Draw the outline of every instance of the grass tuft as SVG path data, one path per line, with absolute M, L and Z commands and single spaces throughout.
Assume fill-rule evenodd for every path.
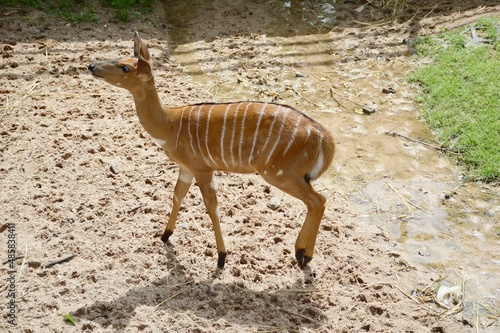
M 409 81 L 418 83 L 423 89 L 416 98 L 423 103 L 422 117 L 435 132 L 438 140 L 442 145 L 457 153 L 453 155 L 464 168 L 467 179 L 472 180 L 478 179 L 488 182 L 500 180 L 500 80 L 500 57 L 499 53 L 500 39 L 500 19 L 481 19 L 474 25 L 455 31 L 443 31 L 439 35 L 420 38 L 416 42 L 417 56 L 431 58 L 431 63 L 410 74 Z M 488 42 L 473 43 L 471 27 L 477 32 L 477 37 Z

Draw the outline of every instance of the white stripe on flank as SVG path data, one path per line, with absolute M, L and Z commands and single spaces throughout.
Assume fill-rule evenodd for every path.
M 267 164 L 272 156 L 275 150 L 280 142 L 281 136 L 285 125 L 285 121 L 288 114 L 291 110 L 292 109 L 285 109 L 285 111 L 283 114 L 283 118 L 279 132 L 275 142 L 272 148 L 267 157 L 265 164 Z
M 191 133 L 191 115 L 193 108 L 194 110 L 194 105 L 192 105 L 188 115 L 188 132 L 190 140 L 190 145 L 193 153 L 196 157 L 196 153 L 194 147 L 193 141 L 193 137 Z
M 200 155 L 206 164 L 208 164 L 208 161 L 204 155 L 202 151 L 201 146 L 199 131 L 200 118 L 201 114 L 201 110 L 203 106 L 204 105 L 200 105 L 200 106 L 198 109 L 196 119 L 196 133 L 197 143 Z
M 237 115 L 240 105 L 241 107 L 242 102 L 238 104 L 238 105 L 233 116 L 234 120 L 233 119 L 233 124 L 231 138 L 230 147 L 230 151 L 232 164 L 233 166 L 235 165 L 234 152 L 233 150 L 234 146 L 234 140 L 236 133 L 236 129 Z
M 214 166 L 216 166 L 217 165 L 212 156 L 209 149 L 209 129 L 211 112 L 215 105 L 213 103 L 208 112 L 207 118 L 206 129 L 205 140 L 205 144 L 207 151 L 207 153 Z
M 311 132 L 313 128 L 311 125 L 308 125 L 307 128 L 307 136 L 305 141 L 309 141 L 308 140 L 311 134 Z
M 259 117 L 257 123 L 254 135 L 252 147 L 250 155 L 248 161 L 248 163 L 250 166 L 253 159 L 253 156 L 256 143 L 258 137 L 261 120 L 268 104 L 266 103 L 265 102 L 259 113 Z
M 244 113 L 242 120 L 241 127 L 240 137 L 239 144 L 239 163 L 242 163 L 242 151 L 244 136 L 244 129 L 247 112 L 249 107 L 249 106 L 253 103 L 249 102 L 246 107 Z
M 181 114 L 179 128 L 176 139 L 176 143 L 175 147 L 177 150 L 180 134 L 182 129 L 183 119 L 184 113 L 186 109 L 189 106 L 185 106 L 182 111 Z
M 272 133 L 272 131 L 277 119 L 278 118 L 282 108 L 282 106 L 279 106 L 274 112 L 274 118 L 270 126 L 269 132 L 265 142 L 262 148 L 262 152 L 264 152 L 270 140 Z
M 288 143 L 288 144 L 283 153 L 283 157 L 285 155 L 293 143 L 294 143 L 296 136 L 298 130 L 303 117 L 302 114 L 299 114 L 299 116 L 295 125 L 294 132 L 293 130 L 292 137 Z
M 228 112 L 230 108 L 233 104 L 228 104 L 225 111 L 223 121 L 223 125 L 221 134 L 220 147 L 220 156 L 226 168 L 228 167 L 228 166 L 225 159 L 224 146 L 224 140 L 226 128 L 226 124 Z

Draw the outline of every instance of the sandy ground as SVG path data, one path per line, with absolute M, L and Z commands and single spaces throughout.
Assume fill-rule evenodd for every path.
M 273 21 L 273 12 L 265 2 L 226 7 L 225 1 L 216 1 L 206 7 L 191 10 L 218 12 L 217 20 L 206 21 L 188 34 L 176 29 L 176 16 L 170 12 L 165 20 L 160 5 L 155 19 L 137 18 L 126 24 L 102 19 L 96 24 L 68 24 L 40 12 L 7 10 L 1 13 L 0 62 L 0 203 L 3 214 L 0 223 L 0 256 L 6 259 L 9 235 L 14 233 L 17 255 L 25 257 L 0 266 L 2 280 L 15 276 L 15 284 L 0 285 L 3 297 L 15 287 L 16 327 L 9 324 L 10 308 L 5 300 L 0 305 L 0 332 L 255 332 L 474 332 L 475 322 L 461 313 L 446 314 L 429 296 L 436 276 L 418 269 L 392 250 L 397 243 L 382 232 L 364 232 L 356 227 L 347 199 L 336 187 L 333 173 L 315 182 L 315 186 L 328 200 L 313 260 L 304 271 L 297 268 L 292 249 L 305 213 L 301 203 L 272 188 L 256 175 L 217 174 L 216 181 L 228 254 L 225 271 L 217 273 L 214 235 L 197 186 L 193 185 L 184 203 L 171 245 L 166 247 L 159 239 L 169 211 L 177 170 L 138 123 L 129 93 L 92 79 L 85 69 L 94 61 L 130 56 L 132 52 L 132 32 L 137 29 L 150 46 L 156 66 L 156 78 L 163 103 L 173 105 L 221 99 L 219 84 L 199 84 L 204 80 L 211 81 L 210 74 L 232 71 L 242 84 L 224 96 L 282 101 L 307 111 L 305 101 L 296 94 L 309 88 L 309 96 L 319 96 L 322 87 L 304 80 L 298 86 L 259 81 L 258 67 L 232 67 L 231 59 L 257 59 L 263 71 L 272 71 L 277 61 L 286 62 L 283 38 L 297 34 L 292 25 L 264 38 L 258 33 Z M 364 17 L 355 16 L 356 4 L 346 4 L 337 12 L 364 37 L 360 38 L 343 29 L 342 39 L 354 49 L 361 43 L 379 54 L 380 38 L 399 40 L 436 29 L 443 16 L 428 24 L 423 21 L 375 27 L 354 24 L 352 20 L 378 22 L 375 9 L 367 6 Z M 183 47 L 213 54 L 213 65 L 183 62 Z M 335 114 L 310 113 L 327 124 L 334 122 Z M 46 264 L 75 254 L 73 259 L 47 268 Z M 465 19 L 477 14 L 473 6 L 459 16 Z M 77 321 L 76 328 L 62 319 L 68 313 Z M 341 140 L 340 152 L 350 150 L 348 140 Z M 271 199 L 281 201 L 278 209 L 268 208 Z M 334 168 L 342 168 L 348 161 L 341 158 Z M 322 101 L 304 97 L 317 106 Z M 195 78 L 198 70 L 206 79 Z M 223 64 L 224 71 L 217 70 L 217 64 Z M 494 325 L 481 331 L 495 331 Z M 448 18 L 460 14 L 446 12 Z M 283 75 L 299 76 L 295 71 Z M 255 40 L 263 49 L 255 49 Z

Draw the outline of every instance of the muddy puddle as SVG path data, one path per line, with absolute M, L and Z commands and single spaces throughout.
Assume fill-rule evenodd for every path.
M 350 3 L 339 5 L 332 1 L 307 2 L 303 1 L 267 2 L 261 1 L 238 7 L 228 2 L 223 9 L 198 1 L 181 2 L 167 1 L 165 5 L 166 18 L 171 27 L 169 38 L 172 56 L 207 93 L 207 98 L 218 101 L 245 100 L 258 100 L 282 102 L 299 108 L 326 125 L 336 135 L 338 153 L 331 171 L 315 185 L 320 189 L 337 191 L 351 208 L 356 227 L 385 240 L 388 251 L 405 259 L 420 270 L 434 272 L 437 278 L 446 277 L 441 283 L 449 286 L 465 283 L 466 309 L 470 309 L 475 301 L 497 308 L 500 297 L 499 216 L 499 190 L 492 186 L 461 182 L 459 169 L 436 149 L 432 134 L 418 118 L 419 107 L 411 100 L 415 90 L 404 78 L 418 62 L 411 54 L 411 30 L 403 24 L 376 25 L 378 18 L 368 9 Z

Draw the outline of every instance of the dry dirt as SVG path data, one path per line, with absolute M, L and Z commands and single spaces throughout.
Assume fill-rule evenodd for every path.
M 37 11 L 6 8 L 0 14 L 0 149 L 1 259 L 6 259 L 8 235 L 15 232 L 18 259 L 14 264 L 17 326 L 10 326 L 6 298 L 12 284 L 0 285 L 3 300 L 0 306 L 0 332 L 257 332 L 476 332 L 495 332 L 499 325 L 483 317 L 479 323 L 462 312 L 448 314 L 428 296 L 438 275 L 418 268 L 395 251 L 398 242 L 381 228 L 370 231 L 357 225 L 358 218 L 343 187 L 356 177 L 380 176 L 403 182 L 418 168 L 431 175 L 437 169 L 458 179 L 458 173 L 435 152 L 386 136 L 363 145 L 352 138 L 368 131 L 398 130 L 432 136 L 422 124 L 410 129 L 402 121 L 415 116 L 404 76 L 412 66 L 407 57 L 413 37 L 499 11 L 488 1 L 462 2 L 455 6 L 426 4 L 397 17 L 368 5 L 360 14 L 355 1 L 338 6 L 320 25 L 317 12 L 304 5 L 304 15 L 298 18 L 297 6 L 307 2 L 291 2 L 291 8 L 267 1 L 194 2 L 166 1 L 166 11 L 159 3 L 153 19 L 139 16 L 130 23 L 101 20 L 96 23 L 69 24 Z M 305 214 L 302 204 L 266 184 L 258 175 L 217 174 L 216 179 L 228 256 L 225 270 L 217 274 L 214 236 L 197 187 L 193 185 L 186 199 L 170 246 L 165 247 L 159 238 L 170 208 L 177 170 L 139 125 L 129 93 L 93 79 L 85 70 L 90 62 L 132 55 L 132 31 L 138 30 L 153 54 L 159 92 L 164 103 L 172 105 L 213 100 L 222 101 L 242 99 L 274 100 L 294 105 L 327 125 L 337 137 L 340 152 L 331 172 L 314 184 L 329 199 L 313 260 L 305 270 L 299 270 L 293 257 L 293 245 Z M 345 110 L 356 109 L 351 100 L 369 101 L 372 108 L 390 110 L 376 116 L 378 126 L 366 124 L 366 116 Z M 374 83 L 370 89 L 356 90 L 355 79 L 366 73 L 362 80 Z M 0 266 L 2 281 L 10 276 L 9 263 Z M 71 255 L 72 259 L 48 268 L 46 264 Z M 276 211 L 267 206 L 273 197 L 282 202 Z M 394 88 L 398 93 L 393 96 L 379 93 L 382 88 Z M 62 318 L 70 313 L 77 322 L 75 328 Z M 111 17 L 109 10 L 98 8 L 99 17 Z M 325 5 L 322 14 L 332 9 Z M 326 21 L 333 15 L 336 22 Z

